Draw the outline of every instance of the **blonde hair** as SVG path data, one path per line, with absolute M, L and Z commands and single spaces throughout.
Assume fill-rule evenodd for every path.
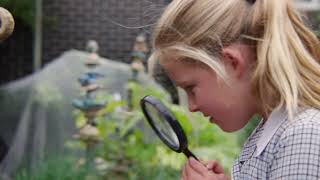
M 220 59 L 222 48 L 229 45 L 234 42 L 239 41 L 251 45 L 256 54 L 257 59 L 252 78 L 252 92 L 263 105 L 263 110 L 268 113 L 277 106 L 285 106 L 289 114 L 290 120 L 299 107 L 314 107 L 320 109 L 320 45 L 316 36 L 306 27 L 302 21 L 301 15 L 294 9 L 291 0 L 257 0 L 254 2 L 247 0 L 173 0 L 165 10 L 162 16 L 155 27 L 153 41 L 154 50 L 149 60 L 149 69 L 152 69 L 155 61 L 163 59 L 169 55 L 173 59 L 189 59 L 203 63 L 207 65 L 215 71 L 219 77 L 225 80 L 228 78 Z M 276 104 L 270 101 L 270 97 L 273 97 Z

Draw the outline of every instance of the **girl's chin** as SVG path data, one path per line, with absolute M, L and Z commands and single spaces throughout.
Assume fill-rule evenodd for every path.
M 227 126 L 224 124 L 220 124 L 219 121 L 216 120 L 212 118 L 211 117 L 209 121 L 211 121 L 209 122 L 216 125 L 225 132 L 232 133 L 230 132 L 235 132 L 241 129 L 242 128 L 237 128 L 232 126 L 230 127 L 231 126 Z

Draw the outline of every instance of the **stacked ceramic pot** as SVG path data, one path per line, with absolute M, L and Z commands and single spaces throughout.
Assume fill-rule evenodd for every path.
M 75 136 L 87 145 L 87 152 L 94 148 L 94 146 L 100 142 L 99 132 L 96 126 L 96 118 L 102 110 L 106 107 L 107 103 L 106 101 L 102 101 L 102 102 L 97 99 L 97 94 L 102 87 L 97 81 L 105 76 L 104 75 L 96 72 L 95 71 L 96 68 L 103 63 L 100 59 L 97 53 L 98 49 L 98 44 L 94 41 L 89 41 L 87 46 L 87 50 L 88 54 L 85 64 L 88 70 L 78 78 L 78 81 L 84 94 L 77 99 L 74 99 L 72 103 L 73 107 L 79 110 L 84 116 L 86 120 L 85 124 L 81 128 L 80 126 L 79 133 Z
M 139 72 L 145 72 L 145 69 L 144 64 L 146 64 L 147 59 L 146 59 L 149 49 L 146 42 L 146 38 L 144 34 L 141 34 L 136 37 L 136 38 L 131 55 L 131 63 L 130 67 L 131 67 L 132 76 L 130 80 L 128 81 L 138 82 L 138 78 Z M 132 89 L 129 88 L 127 94 L 128 92 L 128 110 L 131 111 L 133 107 L 132 92 L 133 94 Z
M 139 73 L 145 71 L 144 65 L 146 62 L 147 52 L 148 54 L 149 49 L 146 42 L 146 38 L 144 34 L 141 34 L 137 36 L 134 44 L 132 53 L 131 54 L 131 64 L 132 76 L 132 80 L 137 80 L 137 77 Z

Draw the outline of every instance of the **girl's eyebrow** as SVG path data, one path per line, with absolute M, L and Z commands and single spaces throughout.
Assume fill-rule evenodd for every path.
M 180 80 L 182 81 L 175 82 L 175 85 L 182 88 L 186 88 L 187 87 L 191 85 L 189 84 L 191 84 L 189 80 Z
M 175 86 L 183 88 L 184 84 L 184 81 L 176 81 L 172 80 L 172 81 Z

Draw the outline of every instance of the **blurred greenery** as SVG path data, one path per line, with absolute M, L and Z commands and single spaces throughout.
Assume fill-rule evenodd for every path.
M 254 116 L 246 126 L 241 130 L 240 131 L 240 136 L 238 136 L 238 143 L 241 147 L 243 145 L 252 132 L 256 127 L 259 123 L 261 119 L 261 116 L 259 115 L 255 115 L 257 116 Z
M 83 180 L 96 179 L 98 180 L 99 178 L 96 174 L 95 170 L 91 167 L 81 166 L 77 166 L 77 160 L 71 157 L 52 157 L 52 158 L 45 160 L 47 161 L 42 161 L 37 168 L 38 169 L 33 169 L 33 171 L 29 171 L 25 169 L 23 170 L 19 173 L 15 177 L 16 180 Z
M 43 161 L 37 169 L 31 172 L 24 170 L 19 173 L 16 177 L 17 180 L 23 180 L 30 179 L 39 180 L 64 179 L 68 180 L 77 179 L 91 179 L 96 180 L 103 179 L 124 180 L 122 179 L 137 180 L 147 180 L 180 179 L 181 169 L 187 159 L 183 154 L 178 154 L 170 149 L 160 141 L 144 118 L 139 105 L 140 99 L 146 95 L 152 95 L 157 97 L 166 104 L 176 117 L 184 129 L 189 141 L 189 148 L 197 157 L 203 160 L 218 160 L 225 168 L 228 174 L 230 174 L 231 167 L 240 150 L 238 139 L 239 134 L 229 134 L 225 133 L 216 126 L 208 122 L 208 120 L 199 113 L 190 113 L 187 108 L 171 104 L 168 100 L 169 96 L 165 93 L 152 87 L 146 87 L 134 82 L 129 82 L 127 88 L 132 94 L 132 109 L 128 108 L 128 100 L 116 101 L 113 96 L 109 95 L 98 96 L 98 100 L 107 100 L 108 104 L 101 112 L 97 120 L 97 127 L 102 141 L 94 150 L 93 157 L 87 158 L 78 156 L 56 157 Z M 77 152 L 82 151 L 84 155 L 86 151 L 86 147 L 83 142 L 76 140 L 66 141 L 66 147 Z M 82 127 L 86 122 L 83 112 L 78 111 L 74 111 L 75 123 L 77 127 Z M 57 97 L 56 92 L 50 90 L 53 95 L 49 97 Z M 47 88 L 41 87 L 38 92 L 44 92 Z
M 186 160 L 184 155 L 178 155 L 162 143 L 151 129 L 144 118 L 139 105 L 140 99 L 146 95 L 152 95 L 162 100 L 173 113 L 184 128 L 189 140 L 189 147 L 200 159 L 207 160 L 214 159 L 220 161 L 229 173 L 233 162 L 240 150 L 238 143 L 237 135 L 224 133 L 216 126 L 208 123 L 208 119 L 204 118 L 200 113 L 190 113 L 186 108 L 172 104 L 168 101 L 169 96 L 158 90 L 152 87 L 146 87 L 134 82 L 128 82 L 128 88 L 132 93 L 132 100 L 133 108 L 129 111 L 124 110 L 128 105 L 127 101 L 116 103 L 109 99 L 109 103 L 104 112 L 105 116 L 98 117 L 98 128 L 103 141 L 103 147 L 97 151 L 97 157 L 103 157 L 108 167 L 104 174 L 105 178 L 112 177 L 115 179 L 131 179 L 179 179 L 181 170 Z
M 17 21 L 17 20 L 22 22 L 26 25 L 32 28 L 34 27 L 35 13 L 35 0 L 0 0 L 0 7 L 3 7 L 9 10 L 12 14 L 15 20 Z

